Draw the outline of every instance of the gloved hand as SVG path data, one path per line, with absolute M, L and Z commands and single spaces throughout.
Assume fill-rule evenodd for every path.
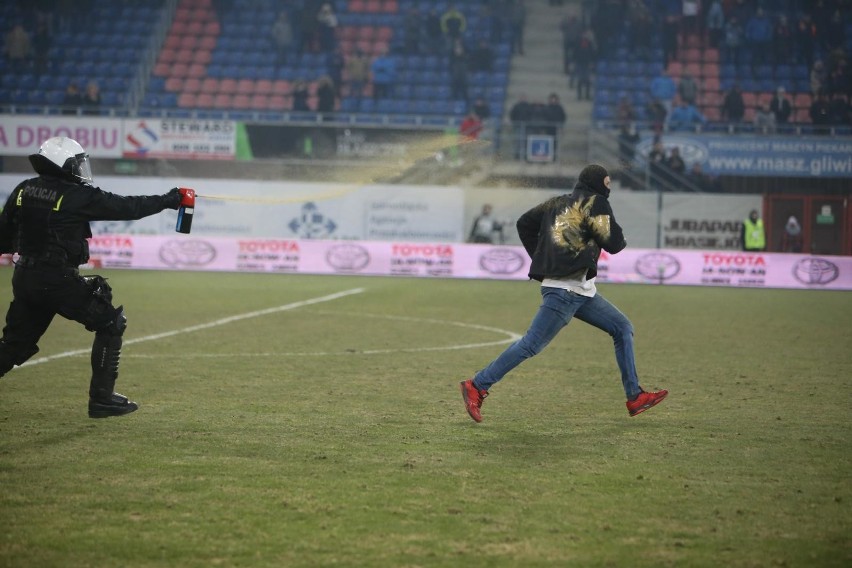
M 175 187 L 170 190 L 164 197 L 168 203 L 167 207 L 171 209 L 178 209 L 182 198 L 179 188 Z

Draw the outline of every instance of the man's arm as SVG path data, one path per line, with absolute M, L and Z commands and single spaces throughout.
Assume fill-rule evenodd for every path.
M 136 196 L 121 196 L 94 188 L 83 189 L 89 199 L 80 209 L 80 214 L 91 220 L 137 220 L 160 212 L 166 209 L 178 209 L 181 198 L 178 188 L 174 188 L 164 195 Z

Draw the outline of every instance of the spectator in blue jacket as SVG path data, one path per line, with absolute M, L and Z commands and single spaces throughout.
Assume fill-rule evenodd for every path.
M 753 57 L 753 65 L 770 65 L 773 63 L 772 44 L 774 29 L 773 23 L 761 7 L 758 7 L 754 15 L 747 21 L 744 32 L 746 43 L 752 51 Z
M 396 63 L 395 58 L 387 53 L 387 49 L 383 49 L 376 57 L 373 61 L 371 67 L 373 87 L 373 98 L 376 99 L 386 98 L 390 95 L 390 91 L 396 77 Z
M 668 121 L 668 127 L 670 131 L 683 130 L 692 130 L 697 126 L 706 124 L 706 119 L 695 106 L 688 104 L 684 102 L 680 102 L 672 111 Z
M 650 92 L 651 98 L 660 101 L 665 109 L 667 118 L 671 115 L 672 107 L 672 102 L 677 92 L 677 87 L 673 79 L 662 70 L 659 76 L 653 79 L 650 84 Z

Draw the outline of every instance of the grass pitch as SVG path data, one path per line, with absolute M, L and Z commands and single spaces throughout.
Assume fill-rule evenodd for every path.
M 36 364 L 16 369 L 0 381 L 0 566 L 28 567 L 393 566 L 847 566 L 852 563 L 851 462 L 852 293 L 603 285 L 600 290 L 634 321 L 640 382 L 647 388 L 669 388 L 666 402 L 635 418 L 628 417 L 609 337 L 576 320 L 540 355 L 522 365 L 495 387 L 483 407 L 484 423 L 474 424 L 464 411 L 457 385 L 497 355 L 514 334 L 523 334 L 541 299 L 534 283 L 419 279 L 110 271 L 116 303 L 126 305 L 129 323 L 117 390 L 140 402 L 140 411 L 124 417 L 93 421 L 85 416 L 91 334 L 59 318 L 41 342 Z M 0 294 L 9 299 L 11 271 L 1 271 Z M 304 305 L 298 303 L 356 289 L 350 296 Z

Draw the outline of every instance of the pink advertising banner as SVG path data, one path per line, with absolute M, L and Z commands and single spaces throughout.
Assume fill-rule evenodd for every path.
M 530 259 L 522 247 L 472 244 L 237 238 L 199 238 L 187 235 L 162 236 L 148 235 L 100 235 L 90 239 L 91 259 L 86 269 L 108 268 L 321 274 L 360 274 L 364 275 L 504 279 L 526 280 Z M 797 254 L 756 253 L 659 249 L 627 249 L 616 255 L 601 254 L 598 282 L 742 287 L 852 290 L 852 257 L 816 256 Z M 1 264 L 10 264 L 11 260 L 7 255 Z

